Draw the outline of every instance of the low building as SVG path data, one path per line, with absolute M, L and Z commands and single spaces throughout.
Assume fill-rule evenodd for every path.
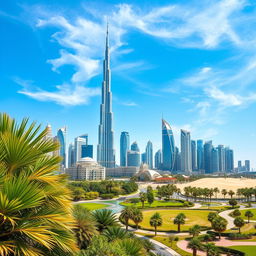
M 133 166 L 124 167 L 120 166 L 121 167 L 111 168 L 107 168 L 106 171 L 106 177 L 120 178 L 121 177 L 132 177 L 137 173 L 139 172 L 139 167 Z
M 67 169 L 66 170 L 66 174 L 68 174 L 71 180 L 104 180 L 106 175 L 105 174 L 105 167 L 102 166 L 95 161 L 91 158 L 87 157 L 83 158 L 81 158 L 75 165 Z
M 147 164 L 141 164 L 139 172 L 134 176 L 137 176 L 139 180 L 144 181 L 150 181 L 154 180 L 158 177 L 162 177 L 161 176 L 157 171 L 153 170 L 151 170 L 149 169 Z
M 173 177 L 168 176 L 166 177 L 159 177 L 155 178 L 155 182 L 158 183 L 166 183 L 171 184 L 169 183 L 174 183 L 178 180 L 177 179 Z

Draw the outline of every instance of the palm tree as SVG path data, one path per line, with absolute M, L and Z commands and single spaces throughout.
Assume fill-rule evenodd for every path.
M 67 187 L 67 181 L 65 175 L 58 175 L 54 172 L 59 170 L 61 158 L 57 156 L 53 156 L 52 152 L 56 151 L 59 147 L 58 143 L 46 138 L 48 133 L 48 129 L 40 130 L 41 128 L 34 123 L 28 124 L 29 120 L 24 118 L 20 124 L 6 114 L 0 114 L 0 189 L 1 193 L 0 200 L 0 210 L 1 214 L 0 219 L 0 252 L 4 252 L 5 255 L 30 255 L 30 256 L 70 255 L 74 253 L 77 249 L 72 229 L 74 227 L 75 221 L 72 215 L 72 204 L 70 198 L 70 192 Z
M 219 233 L 219 239 L 221 239 L 221 232 L 224 232 L 226 230 L 227 224 L 227 220 L 219 216 L 215 217 L 212 221 L 212 227 L 215 231 Z
M 238 226 L 239 232 L 240 234 L 241 232 L 241 226 L 242 228 L 245 224 L 244 220 L 240 217 L 236 217 L 234 220 L 234 224 L 237 228 Z
M 108 227 L 120 225 L 118 223 L 118 221 L 115 215 L 111 210 L 107 209 L 100 209 L 102 210 L 97 210 L 92 213 L 97 223 L 96 225 L 99 232 L 101 232 L 108 228 Z
M 196 256 L 197 255 L 197 251 L 201 249 L 202 247 L 202 245 L 199 239 L 198 238 L 194 238 L 191 240 L 190 241 L 187 246 L 187 248 L 192 249 L 193 253 L 193 256 Z
M 142 208 L 144 208 L 144 204 L 147 199 L 147 194 L 143 192 L 140 192 L 139 196 L 140 198 L 140 200 L 142 204 Z
M 120 220 L 121 220 L 125 223 L 126 229 L 127 230 L 128 230 L 129 220 L 132 219 L 133 219 L 134 215 L 134 208 L 132 206 L 128 206 L 124 208 L 121 212 L 120 216 Z
M 97 224 L 91 212 L 80 205 L 75 205 L 73 210 L 73 214 L 76 220 L 76 224 L 74 230 L 74 231 L 76 235 L 78 245 L 80 249 L 86 249 L 89 244 L 91 240 L 94 235 L 98 234 L 98 232 L 96 226 Z
M 217 198 L 217 194 L 220 192 L 218 188 L 216 186 L 213 190 L 215 194 L 216 200 Z
M 229 190 L 228 193 L 231 199 L 232 199 L 234 194 L 235 194 L 235 192 L 231 190 Z
M 132 233 L 128 232 L 120 227 L 121 226 L 111 226 L 104 230 L 102 234 L 103 235 L 108 238 L 108 241 L 111 242 L 116 240 L 119 239 L 131 238 L 133 235 Z
M 248 219 L 248 224 L 250 221 L 250 217 L 251 219 L 254 215 L 253 212 L 252 212 L 249 210 L 248 209 L 245 213 L 245 215 Z
M 207 256 L 215 256 L 219 255 L 219 251 L 217 246 L 213 243 L 206 243 L 205 245 L 204 243 L 204 248 L 206 252 Z
M 155 250 L 155 247 L 153 243 L 148 239 L 140 239 L 140 241 L 148 254 L 150 251 Z
M 218 216 L 216 212 L 210 212 L 208 215 L 208 222 L 209 220 L 212 224 L 213 219 L 214 219 Z
M 183 224 L 185 224 L 185 220 L 186 218 L 185 214 L 181 213 L 179 214 L 174 218 L 173 223 L 176 225 L 178 225 L 178 232 L 180 232 L 180 226 Z
M 189 229 L 189 234 L 193 236 L 193 238 L 199 235 L 201 230 L 201 227 L 200 226 L 196 224 L 197 225 L 195 225 Z
M 118 240 L 114 243 L 114 245 L 120 247 L 126 254 L 124 255 L 131 256 L 137 256 L 146 255 L 146 251 L 143 245 L 140 240 L 136 239 L 126 238 L 128 239 Z
M 228 193 L 226 189 L 222 189 L 222 191 L 221 192 L 224 197 L 225 200 L 225 197 L 227 194 Z
M 161 215 L 157 212 L 155 213 L 154 213 L 150 219 L 150 225 L 155 228 L 155 237 L 157 234 L 157 227 L 162 225 L 162 219 Z
M 136 229 L 138 229 L 138 224 L 143 221 L 143 215 L 141 210 L 137 208 L 135 208 L 134 207 L 132 216 L 131 218 L 136 225 Z

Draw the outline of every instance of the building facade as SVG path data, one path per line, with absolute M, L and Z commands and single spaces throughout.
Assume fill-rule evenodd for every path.
M 204 169 L 204 151 L 203 140 L 197 140 L 197 166 L 199 171 L 205 170 Z
M 162 154 L 161 150 L 158 150 L 155 154 L 154 161 L 155 159 L 154 163 L 155 161 L 155 169 L 161 169 L 162 161 Z
M 219 158 L 218 149 L 214 147 L 212 148 L 211 163 L 211 172 L 219 172 Z
M 197 166 L 197 145 L 195 140 L 191 140 L 191 155 L 192 167 L 192 171 L 197 171 L 198 167 Z
M 57 135 L 58 141 L 60 145 L 59 151 L 59 155 L 62 157 L 61 166 L 62 168 L 66 168 L 67 166 L 67 150 L 66 141 L 67 133 L 67 129 L 66 127 L 62 127 L 64 128 L 60 128 L 57 132 Z
M 153 145 L 151 141 L 148 141 L 145 152 L 145 163 L 148 165 L 149 169 L 153 169 Z
M 120 140 L 120 166 L 124 166 L 123 167 L 127 166 L 127 151 L 129 150 L 130 146 L 130 142 L 129 133 L 124 131 L 124 132 L 121 133 Z
M 112 101 L 111 82 L 110 59 L 109 43 L 108 34 L 108 28 L 107 30 L 106 41 L 105 58 L 103 62 L 103 71 L 102 94 L 102 99 L 100 107 L 100 120 L 98 136 L 97 159 L 98 163 L 104 167 L 111 168 L 115 167 L 115 160 L 114 139 L 113 124 Z
M 129 150 L 127 153 L 127 166 L 129 166 L 140 167 L 140 152 L 136 151 Z
M 136 141 L 132 143 L 131 148 L 132 151 L 140 152 L 139 146 L 138 145 Z
M 106 177 L 119 178 L 128 178 L 132 177 L 139 172 L 139 167 L 131 166 L 124 166 L 126 167 L 121 166 L 120 167 L 110 168 L 106 168 Z
M 219 165 L 219 171 L 221 172 L 225 172 L 225 150 L 223 145 L 218 145 L 218 146 L 217 150 L 218 148 Z
M 209 173 L 213 172 L 211 170 L 211 166 L 212 148 L 213 148 L 212 141 L 207 141 L 206 143 L 205 141 L 204 148 L 204 161 L 205 173 Z
M 191 155 L 192 157 L 191 150 L 191 143 L 190 132 L 186 131 L 182 129 L 181 130 L 181 171 L 187 174 L 191 174 L 192 170 L 192 164 Z

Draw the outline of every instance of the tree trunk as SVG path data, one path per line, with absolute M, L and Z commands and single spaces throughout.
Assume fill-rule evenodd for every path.
M 241 232 L 240 228 L 241 229 L 239 226 L 239 235 Z
M 155 237 L 157 234 L 157 227 L 155 225 Z
M 250 216 L 249 218 L 248 216 L 248 224 L 249 222 Z
M 127 220 L 126 223 L 126 230 L 128 230 L 128 224 L 129 220 Z
M 193 249 L 193 256 L 196 256 L 197 254 L 197 249 Z
M 180 224 L 178 224 L 178 232 L 180 232 Z
M 221 233 L 219 233 L 219 240 L 221 240 Z

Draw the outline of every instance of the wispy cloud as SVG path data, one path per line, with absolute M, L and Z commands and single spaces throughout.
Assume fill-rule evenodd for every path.
M 127 101 L 129 102 L 123 102 L 120 104 L 128 107 L 133 107 L 138 106 L 138 104 L 132 101 Z

